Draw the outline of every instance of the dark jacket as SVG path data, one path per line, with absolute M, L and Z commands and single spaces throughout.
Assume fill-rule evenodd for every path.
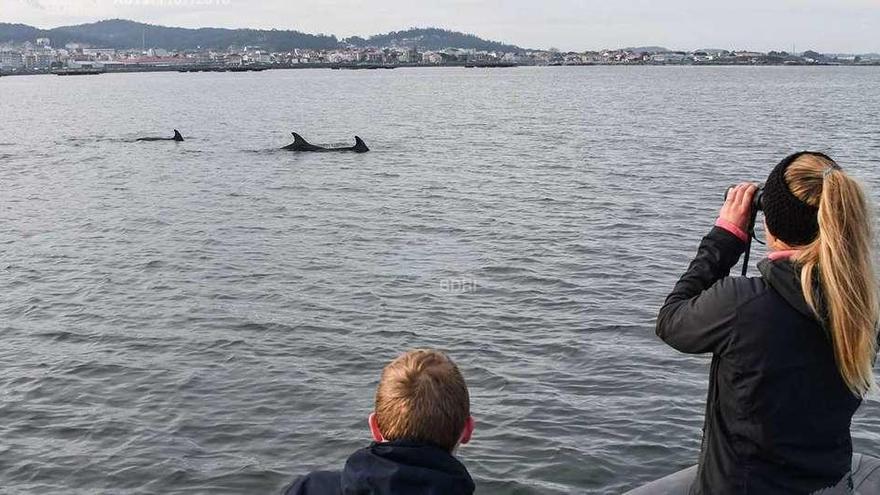
M 386 443 L 375 443 L 354 453 L 347 461 L 342 472 L 318 471 L 299 478 L 285 491 L 285 495 L 329 495 L 333 494 L 358 495 L 389 495 L 393 494 L 432 495 L 442 495 L 473 494 L 475 487 L 474 483 L 465 467 L 451 454 L 436 446 L 403 441 Z
M 804 301 L 796 267 L 789 260 L 759 262 L 760 278 L 728 277 L 746 247 L 743 240 L 716 226 L 703 240 L 694 259 L 665 302 L 657 321 L 657 335 L 678 351 L 695 354 L 713 353 L 698 476 L 691 490 L 691 494 L 807 494 L 834 485 L 850 475 L 852 447 L 850 432 L 851 417 L 862 402 L 848 390 L 835 363 L 830 335 Z

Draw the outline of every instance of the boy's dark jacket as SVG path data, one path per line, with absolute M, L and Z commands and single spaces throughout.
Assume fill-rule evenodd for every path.
M 850 474 L 852 452 L 850 421 L 861 401 L 846 386 L 837 369 L 830 335 L 805 302 L 801 289 L 797 268 L 789 260 L 763 261 L 759 264 L 761 278 L 727 277 L 745 249 L 744 241 L 717 226 L 703 239 L 696 256 L 667 299 L 657 318 L 657 335 L 682 353 L 713 353 L 699 470 L 690 493 L 703 495 L 750 494 L 808 494 L 836 484 Z
M 285 495 L 388 495 L 395 494 L 432 495 L 473 494 L 475 487 L 474 483 L 465 467 L 451 454 L 436 446 L 404 441 L 375 443 L 354 453 L 347 461 L 342 471 L 318 471 L 299 478 L 285 491 Z

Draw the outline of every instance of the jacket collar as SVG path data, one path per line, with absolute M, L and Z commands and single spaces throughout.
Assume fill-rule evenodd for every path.
M 390 494 L 404 493 L 414 495 L 473 494 L 475 487 L 474 482 L 466 469 L 453 455 L 441 448 L 428 444 L 405 441 L 375 443 L 354 453 L 347 461 L 342 474 L 342 488 L 344 494 L 355 493 Z
M 791 258 L 791 253 L 781 252 L 758 262 L 758 269 L 766 283 L 773 289 L 792 307 L 800 313 L 813 319 L 817 319 L 817 315 L 807 303 L 802 290 L 799 268 Z M 817 285 L 814 290 L 818 307 L 822 308 L 822 300 Z M 819 282 L 817 279 L 814 285 Z

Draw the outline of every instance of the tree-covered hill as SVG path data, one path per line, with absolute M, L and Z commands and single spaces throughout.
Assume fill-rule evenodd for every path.
M 335 35 L 311 34 L 288 30 L 271 30 L 204 28 L 195 29 L 160 26 L 119 19 L 112 19 L 93 23 L 49 29 L 41 29 L 21 24 L 0 23 L 0 44 L 9 42 L 21 43 L 43 37 L 50 39 L 53 46 L 60 47 L 72 42 L 87 44 L 93 47 L 123 49 L 142 48 L 162 48 L 170 50 L 207 49 L 226 49 L 232 46 L 258 46 L 269 51 L 288 51 L 296 48 L 309 49 L 330 49 L 346 44 L 360 47 L 371 46 L 383 47 L 402 46 L 433 50 L 448 48 L 474 49 L 492 51 L 521 51 L 517 46 L 482 39 L 474 35 L 435 28 L 418 28 L 372 36 L 368 38 L 352 37 L 340 43 Z
M 225 49 L 233 45 L 255 45 L 272 51 L 283 51 L 299 48 L 322 49 L 335 47 L 339 44 L 336 36 L 306 34 L 296 31 L 211 28 L 192 29 L 160 26 L 125 20 L 115 19 L 73 26 L 67 26 L 44 30 L 22 25 L 0 24 L 0 43 L 10 41 L 19 43 L 33 40 L 38 37 L 48 37 L 54 46 L 62 46 L 71 42 L 84 43 L 95 47 L 124 49 L 145 47 L 178 50 L 204 48 Z
M 431 50 L 440 50 L 446 48 L 453 48 L 472 49 L 488 51 L 514 52 L 523 50 L 517 46 L 483 39 L 474 35 L 437 28 L 413 28 L 403 31 L 392 32 L 385 34 L 375 35 L 368 38 L 354 37 L 345 39 L 344 42 L 358 47 L 373 46 L 381 47 L 392 46 L 403 46 Z

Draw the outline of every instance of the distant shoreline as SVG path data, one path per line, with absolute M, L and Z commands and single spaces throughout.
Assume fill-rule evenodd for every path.
M 290 70 L 321 69 L 344 70 L 382 70 L 424 68 L 500 69 L 522 67 L 537 67 L 554 69 L 564 67 L 790 67 L 794 68 L 815 67 L 880 67 L 880 63 L 843 64 L 837 63 L 815 64 L 737 64 L 704 62 L 706 63 L 678 64 L 626 63 L 613 64 L 593 63 L 550 65 L 522 64 L 467 64 L 463 63 L 429 64 L 360 65 L 344 64 L 324 64 L 326 63 L 257 66 L 227 67 L 183 66 L 132 66 L 116 68 L 105 68 L 100 74 L 174 72 L 186 73 L 203 72 L 259 72 L 269 70 Z M 41 70 L 21 70 L 13 72 L 0 71 L 0 77 L 16 76 L 55 75 L 54 70 L 45 69 Z

